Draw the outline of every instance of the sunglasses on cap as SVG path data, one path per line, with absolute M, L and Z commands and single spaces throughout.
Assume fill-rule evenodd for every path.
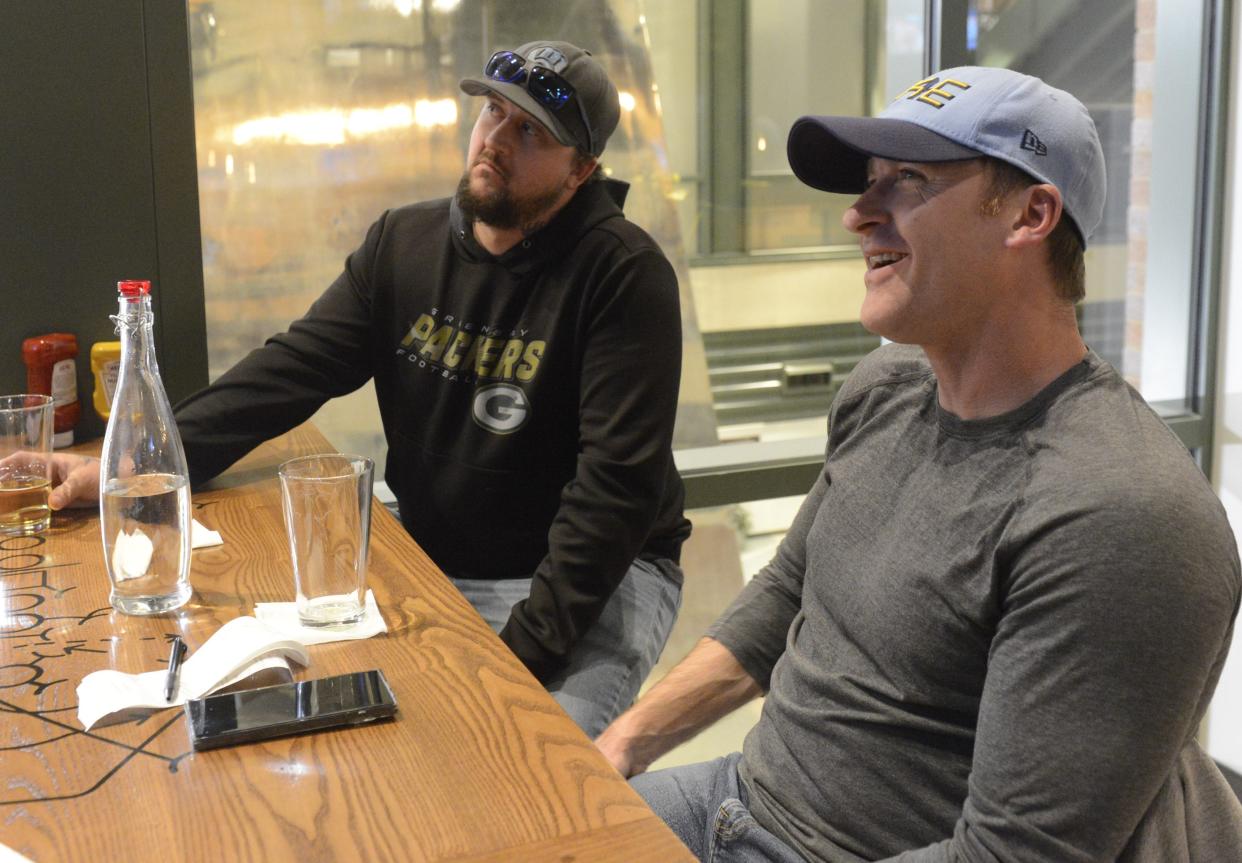
M 588 153 L 594 151 L 591 127 L 579 101 L 573 98 L 575 94 L 573 86 L 555 72 L 538 65 L 532 65 L 527 71 L 525 58 L 511 51 L 499 51 L 492 55 L 485 67 L 484 73 L 489 79 L 512 84 L 524 84 L 525 88 L 538 103 L 552 111 L 560 111 L 573 99 L 586 133 Z

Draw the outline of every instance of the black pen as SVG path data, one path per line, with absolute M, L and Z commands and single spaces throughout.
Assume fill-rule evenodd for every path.
M 180 635 L 174 637 L 168 663 L 168 668 L 165 686 L 165 700 L 171 703 L 176 689 L 181 666 L 181 660 L 186 650 L 186 646 Z

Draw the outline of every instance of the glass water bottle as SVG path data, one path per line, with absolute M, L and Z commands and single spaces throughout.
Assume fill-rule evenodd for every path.
M 111 605 L 127 614 L 156 614 L 177 608 L 187 602 L 192 590 L 188 580 L 191 548 L 190 497 L 187 464 L 170 405 L 159 375 L 153 339 L 150 281 L 119 281 L 119 313 L 113 317 L 121 340 L 120 371 L 103 445 L 100 471 L 100 517 L 104 554 L 111 584 Z

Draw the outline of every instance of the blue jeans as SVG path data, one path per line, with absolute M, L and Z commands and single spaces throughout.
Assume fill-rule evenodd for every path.
M 588 736 L 594 738 L 621 712 L 632 704 L 642 683 L 661 654 L 679 610 L 683 578 L 681 568 L 667 558 L 654 561 L 635 560 L 597 621 L 574 647 L 568 667 L 547 683 L 547 690 Z M 498 580 L 452 579 L 453 583 L 497 633 L 507 624 L 512 606 L 530 595 L 531 578 Z
M 701 861 L 716 863 L 802 863 L 803 858 L 787 844 L 758 824 L 748 809 L 748 792 L 739 779 L 737 768 L 742 753 L 734 753 L 715 760 L 638 775 L 630 780 L 631 785 Z

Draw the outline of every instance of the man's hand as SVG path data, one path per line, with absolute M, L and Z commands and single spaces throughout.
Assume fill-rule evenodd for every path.
M 627 779 L 646 771 L 653 759 L 641 757 L 635 738 L 631 736 L 627 727 L 632 723 L 632 715 L 627 713 L 615 721 L 598 736 L 595 741 L 596 746 L 618 772 Z
M 71 506 L 85 507 L 95 504 L 98 500 L 100 463 L 98 459 L 70 454 L 57 453 L 52 455 L 52 481 L 53 489 L 49 497 L 49 505 L 52 510 L 59 510 Z
M 762 688 L 744 669 L 724 645 L 710 638 L 702 638 L 696 647 L 636 704 L 620 716 L 595 739 L 596 747 L 626 779 L 643 772 L 657 759 L 728 713 L 762 694 Z

